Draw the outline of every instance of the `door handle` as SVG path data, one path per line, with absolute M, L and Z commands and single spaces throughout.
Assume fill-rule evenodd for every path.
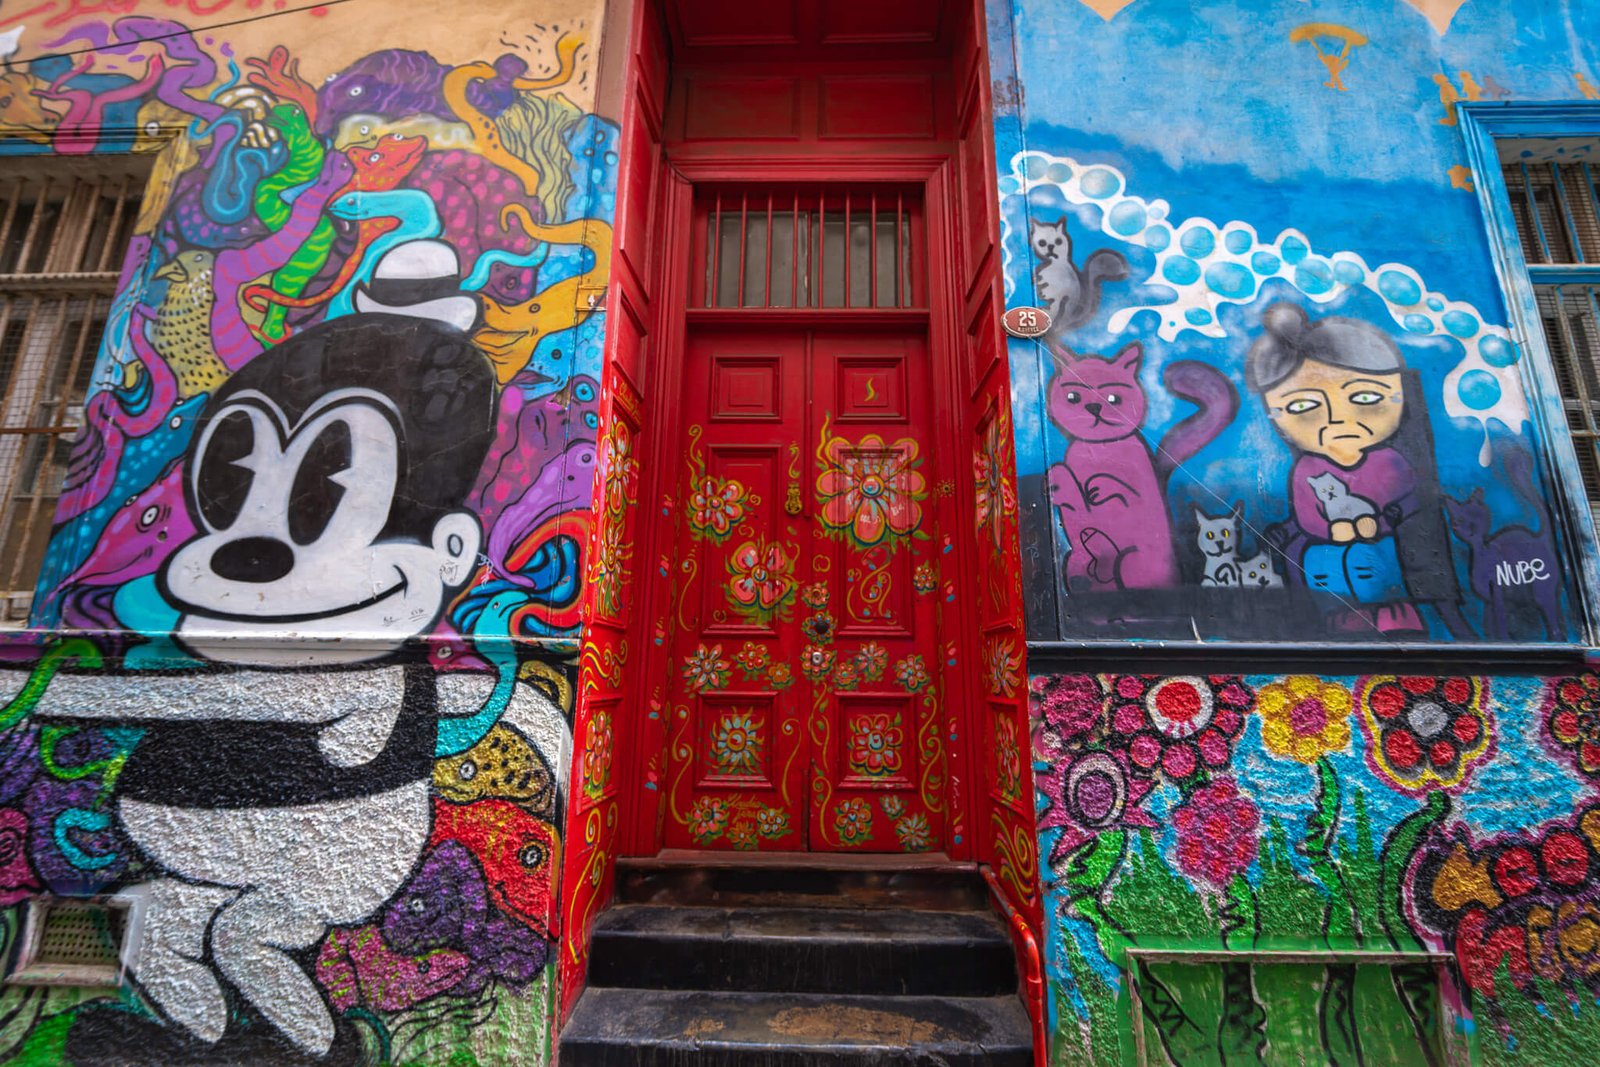
M 784 505 L 786 513 L 790 516 L 799 516 L 803 509 L 802 494 L 800 484 L 796 481 L 792 481 L 788 486 Z

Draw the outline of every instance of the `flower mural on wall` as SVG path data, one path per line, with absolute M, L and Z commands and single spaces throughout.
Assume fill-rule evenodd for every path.
M 1224 889 L 1256 860 L 1259 847 L 1257 831 L 1261 815 L 1254 801 L 1240 792 L 1236 782 L 1230 777 L 1221 777 L 1194 791 L 1184 804 L 1172 811 L 1171 818 L 1178 836 L 1176 857 L 1179 869 L 1198 884 L 1217 890 Z
M 920 534 L 923 501 L 927 496 L 926 480 L 920 471 L 920 445 L 913 438 L 900 438 L 889 444 L 878 434 L 867 434 L 856 443 L 831 434 L 825 418 L 818 453 L 819 474 L 815 483 L 823 526 L 831 535 L 848 539 L 860 550 L 884 543 L 897 546 L 910 536 Z
M 1119 744 L 1124 744 L 1134 768 L 1149 774 L 1158 771 L 1172 782 L 1186 782 L 1199 774 L 1227 767 L 1253 696 L 1237 678 L 1186 676 L 1157 679 L 1123 674 L 1111 684 L 1110 727 Z
M 1041 757 L 1048 757 L 1062 751 L 1081 747 L 1104 720 L 1108 696 L 1098 676 L 1087 674 L 1066 674 L 1062 675 L 1039 675 L 1030 679 L 1029 688 L 1030 707 L 1035 720 L 1039 725 L 1035 741 Z
M 1483 680 L 1469 677 L 1375 676 L 1363 680 L 1358 693 L 1369 764 L 1386 781 L 1401 791 L 1418 792 L 1434 787 L 1455 788 L 1463 783 L 1470 767 L 1489 752 L 1491 734 Z
M 1345 687 L 1311 676 L 1292 676 L 1283 681 L 1264 686 L 1257 692 L 1255 708 L 1262 720 L 1262 739 L 1267 749 L 1274 754 L 1308 765 L 1313 764 L 1327 754 L 1345 751 L 1351 743 L 1350 718 L 1353 706 L 1352 694 Z
M 1550 735 L 1566 753 L 1580 772 L 1590 778 L 1600 778 L 1600 675 L 1587 672 L 1571 678 L 1557 680 L 1550 685 L 1546 697 L 1546 720 Z

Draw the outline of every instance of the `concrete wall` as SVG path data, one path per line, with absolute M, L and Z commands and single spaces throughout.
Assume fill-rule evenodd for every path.
M 0 1058 L 30 1063 L 542 1062 L 548 1050 L 579 617 L 592 532 L 604 315 L 617 161 L 615 124 L 595 111 L 602 5 L 596 0 L 469 4 L 80 3 L 50 2 L 0 11 L 10 58 L 0 116 L 11 153 L 155 152 L 154 168 L 103 345 L 28 632 L 7 640 L 0 680 L 0 902 L 9 953 L 28 896 L 122 893 L 144 909 L 121 991 L 10 987 L 0 993 Z
M 1424 1062 L 1417 1045 L 1483 1062 L 1580 1063 L 1593 1059 L 1600 862 L 1592 726 L 1600 680 L 1579 664 L 1501 673 L 1448 653 L 1413 667 L 1377 650 L 1340 656 L 1360 669 L 1318 667 L 1336 643 L 1582 642 L 1580 542 L 1550 487 L 1553 460 L 1495 275 L 1455 107 L 1462 100 L 1572 100 L 1597 96 L 1596 13 L 1590 5 L 1355 0 L 1311 6 L 1232 0 L 997 0 L 989 7 L 1009 303 L 1049 306 L 1063 325 L 1046 343 L 1011 342 L 1026 591 L 1052 1048 L 1056 1063 L 1134 1062 L 1141 1041 L 1151 1062 Z M 1371 432 L 1347 453 L 1298 428 L 1273 375 L 1303 373 L 1317 359 L 1345 370 L 1365 358 Z M 1037 644 L 1109 637 L 1214 643 L 1210 655 L 1158 675 Z M 1323 474 L 1374 505 L 1372 526 L 1339 538 L 1309 479 Z M 1144 965 L 1132 1000 L 1138 951 L 1236 951 L 1230 962 Z M 1550 579 L 1497 589 L 1492 563 L 1512 560 L 1513 544 Z M 1227 642 L 1295 641 L 1272 662 L 1229 655 Z M 1266 950 L 1384 953 L 1288 963 L 1250 960 Z M 1318 576 L 1350 571 L 1358 548 L 1380 579 L 1331 587 Z M 1349 374 L 1313 386 L 1350 397 Z M 1206 551 L 1226 530 L 1231 552 Z

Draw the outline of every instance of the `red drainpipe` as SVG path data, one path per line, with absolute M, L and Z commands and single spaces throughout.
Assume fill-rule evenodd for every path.
M 1021 945 L 1023 969 L 1022 991 L 1033 1032 L 1034 1067 L 1048 1067 L 1044 1004 L 1045 984 L 1037 940 L 1025 918 L 1014 908 L 1006 897 L 995 874 L 988 864 L 979 865 L 979 870 L 988 886 L 992 897 L 1011 925 L 1014 937 Z

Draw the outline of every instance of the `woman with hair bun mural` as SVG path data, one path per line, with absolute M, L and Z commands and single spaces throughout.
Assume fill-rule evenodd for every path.
M 1459 609 L 1459 593 L 1433 460 L 1432 437 L 1415 372 L 1406 368 L 1398 345 L 1387 333 L 1368 322 L 1338 316 L 1314 321 L 1295 303 L 1277 302 L 1263 312 L 1264 333 L 1249 349 L 1245 370 L 1249 390 L 1261 396 L 1273 428 L 1298 455 L 1289 474 L 1290 520 L 1276 529 L 1292 580 L 1300 582 L 1329 601 L 1329 629 L 1345 637 L 1427 636 L 1428 627 L 1418 606 L 1432 606 L 1453 637 L 1473 636 Z

